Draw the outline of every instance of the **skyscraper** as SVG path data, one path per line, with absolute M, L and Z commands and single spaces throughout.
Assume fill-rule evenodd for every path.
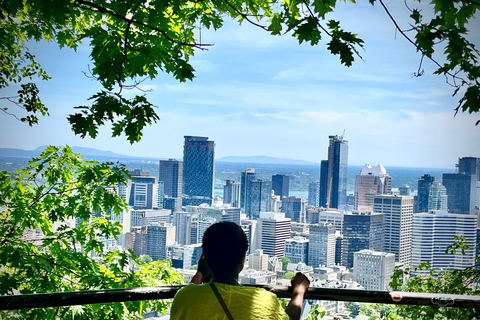
M 243 171 L 241 174 L 241 179 L 240 200 L 240 206 L 244 213 L 245 212 L 246 202 L 246 196 L 250 181 L 255 180 L 256 178 L 255 169 L 253 168 L 247 168 L 244 173 Z
M 447 211 L 434 210 L 429 213 L 418 213 L 413 215 L 412 246 L 412 259 L 411 263 L 412 267 L 416 267 L 424 262 L 429 261 L 433 269 L 438 270 L 441 268 L 445 270 L 462 269 L 475 265 L 475 251 L 477 228 L 477 218 L 475 215 L 457 214 L 448 213 Z M 458 235 L 464 237 L 469 248 L 465 248 L 465 255 L 459 249 L 455 255 L 445 253 L 447 246 L 454 243 L 454 237 Z
M 185 136 L 184 150 L 183 177 L 183 205 L 199 205 L 203 203 L 212 204 L 214 165 L 214 149 L 215 145 L 214 141 L 208 140 L 208 137 Z
M 320 204 L 325 203 L 325 207 L 330 208 L 337 208 L 341 210 L 347 210 L 347 180 L 348 158 L 348 141 L 344 140 L 342 136 L 334 136 L 329 136 L 328 159 L 326 163 L 326 171 L 324 162 L 321 163 L 320 189 Z M 327 190 L 322 190 L 323 187 Z
M 246 193 L 245 204 L 246 202 L 245 212 L 248 218 L 254 220 L 259 218 L 261 212 L 267 212 L 271 211 L 272 196 L 271 195 L 272 188 L 271 185 L 272 181 L 265 181 L 260 179 L 249 181 Z
M 274 194 L 280 196 L 280 200 L 282 200 L 284 196 L 285 197 L 289 197 L 289 176 L 288 176 L 281 174 L 277 174 L 272 176 L 272 188 L 274 192 Z
M 476 175 L 476 180 L 480 182 L 480 158 L 474 157 L 462 157 L 464 158 L 459 158 L 459 161 L 457 165 L 458 169 L 458 172 L 462 174 L 472 175 Z
M 320 186 L 320 182 L 319 181 L 315 181 L 317 182 L 310 183 L 308 189 L 308 199 L 307 203 L 309 206 L 318 207 L 319 205 Z
M 178 244 L 185 245 L 191 244 L 196 242 L 196 231 L 192 232 L 192 228 L 193 222 L 198 220 L 198 214 L 193 213 L 189 212 L 175 212 L 173 215 L 173 224 L 176 228 L 175 240 Z M 191 238 L 193 233 L 193 239 Z
M 374 213 L 385 213 L 385 237 L 383 249 L 382 251 L 396 254 L 395 255 L 395 261 L 405 264 L 409 264 L 411 259 L 412 220 L 414 200 L 413 201 L 413 196 L 402 196 L 380 195 L 374 197 Z
M 234 208 L 226 208 L 222 209 L 222 212 L 221 221 L 230 221 L 240 225 L 241 217 L 240 208 L 236 207 L 232 207 Z
M 476 175 L 470 175 L 463 173 L 444 173 L 442 181 L 447 193 L 447 205 L 449 213 L 475 214 L 476 190 Z
M 432 176 L 428 174 L 424 174 L 421 178 L 418 179 L 418 191 L 417 195 L 415 199 L 415 212 L 427 212 L 428 210 L 428 201 L 430 192 L 430 188 L 434 181 L 435 181 L 435 177 Z
M 292 238 L 285 241 L 285 252 L 284 256 L 290 259 L 291 263 L 300 263 L 298 262 L 307 263 L 308 261 L 308 252 L 309 240 L 300 236 L 296 236 Z
M 168 160 L 159 160 L 159 188 L 161 183 L 163 186 L 163 196 L 161 200 L 162 207 L 173 210 L 171 212 L 177 211 L 181 211 L 182 202 L 183 186 L 183 161 L 179 161 L 175 159 L 170 159 Z
M 306 222 L 305 199 L 300 197 L 291 196 L 293 197 L 286 197 L 282 199 L 282 209 L 281 211 L 285 213 L 285 217 L 290 218 L 294 222 L 302 222 L 302 223 Z
M 438 181 L 434 181 L 430 188 L 429 198 L 428 203 L 428 211 L 435 210 L 440 210 L 447 211 L 447 200 L 448 200 L 446 188 L 439 182 Z
M 373 197 L 376 195 L 387 194 L 391 194 L 391 178 L 381 163 L 376 168 L 372 168 L 367 162 L 356 177 L 355 186 L 355 202 L 354 209 L 363 212 L 372 212 L 373 208 Z
M 411 194 L 410 186 L 405 184 L 399 187 L 399 195 L 403 195 L 410 196 Z
M 223 204 L 228 204 L 232 207 L 240 207 L 240 183 L 236 183 L 235 180 L 233 180 L 227 179 L 224 187 L 223 200 Z
M 145 254 L 149 255 L 154 261 L 159 260 L 167 260 L 167 246 L 173 245 L 175 241 L 175 227 L 164 223 L 146 226 L 133 228 L 134 234 L 134 241 L 133 249 L 138 256 Z
M 159 181 L 163 181 L 164 185 L 164 195 L 168 197 L 179 198 L 177 197 L 182 197 L 183 168 L 183 161 L 179 161 L 175 159 L 171 159 L 167 160 L 159 160 Z
M 308 265 L 313 267 L 317 267 L 321 265 L 326 266 L 330 266 L 335 264 L 335 245 L 336 241 L 335 234 L 335 226 L 327 224 L 315 224 L 310 226 L 310 230 L 308 252 Z
M 476 175 L 475 184 L 474 200 L 474 205 L 478 208 L 480 208 L 480 158 L 472 157 L 464 157 L 460 158 L 457 166 L 460 174 L 472 175 Z
M 255 247 L 262 249 L 264 253 L 270 256 L 282 257 L 284 255 L 285 241 L 290 238 L 291 228 L 291 219 L 285 218 L 284 213 L 262 212 L 257 223 L 257 246 Z
M 365 249 L 354 253 L 353 280 L 357 282 L 365 288 L 365 290 L 387 291 L 392 276 L 395 269 L 395 254 Z
M 360 214 L 345 214 L 343 218 L 343 229 L 342 252 L 342 265 L 351 268 L 354 264 L 354 253 L 361 250 L 368 249 L 376 251 L 380 251 L 383 249 L 385 233 L 385 214 L 380 214 L 362 213 Z
M 129 206 L 133 207 L 136 209 L 150 209 L 158 207 L 158 188 L 159 186 L 156 177 L 150 177 L 148 171 L 143 171 L 136 169 L 129 172 L 133 179 L 133 181 L 129 181 L 127 186 L 127 190 L 125 193 L 126 200 Z
M 327 195 L 328 183 L 327 185 L 328 177 L 328 160 L 322 160 L 320 164 L 320 171 L 319 192 L 319 207 L 327 208 Z

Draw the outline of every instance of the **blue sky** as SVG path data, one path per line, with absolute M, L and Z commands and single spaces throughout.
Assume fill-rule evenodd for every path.
M 361 52 L 364 61 L 357 59 L 350 68 L 341 65 L 338 56 L 332 56 L 326 49 L 327 37 L 318 46 L 299 45 L 292 36 L 275 37 L 246 24 L 240 27 L 234 22 L 228 22 L 217 32 L 202 29 L 202 42 L 215 44 L 207 51 L 197 52 L 191 61 L 197 73 L 193 82 L 180 83 L 167 74 L 160 74 L 155 80 L 144 82 L 142 87 L 154 90 L 147 96 L 157 107 L 161 120 L 155 125 L 146 129 L 141 143 L 130 145 L 124 137 L 112 138 L 108 127 L 103 129 L 97 139 L 75 137 L 65 117 L 72 112 L 74 106 L 88 104 L 87 99 L 101 86 L 83 75 L 89 64 L 89 46 L 81 47 L 76 53 L 71 50 L 60 50 L 53 44 L 37 43 L 32 45 L 32 51 L 53 79 L 39 85 L 43 99 L 50 110 L 50 117 L 40 118 L 40 124 L 31 128 L 0 113 L 1 147 L 33 149 L 44 144 L 81 146 L 113 151 L 122 154 L 164 158 L 182 157 L 183 135 L 205 135 L 216 142 L 216 157 L 264 155 L 318 162 L 326 157 L 329 135 L 340 134 L 346 129 L 345 137 L 349 142 L 349 163 L 361 165 L 367 162 L 373 164 L 381 163 L 387 166 L 436 167 L 450 168 L 463 156 L 480 156 L 480 126 L 474 126 L 480 115 L 459 114 L 455 118 L 453 110 L 459 101 L 457 97 L 452 98 L 453 91 L 442 76 L 432 76 L 435 66 L 428 61 L 424 62 L 425 75 L 417 78 L 411 76 L 417 70 L 420 59 L 414 48 L 398 33 L 380 6 L 373 7 L 367 4 L 340 4 L 335 13 L 328 17 L 340 20 L 343 27 L 356 33 L 365 40 L 365 50 Z M 388 3 L 403 27 L 408 28 L 407 11 L 402 1 Z M 471 25 L 472 33 L 471 41 L 480 47 L 480 18 Z

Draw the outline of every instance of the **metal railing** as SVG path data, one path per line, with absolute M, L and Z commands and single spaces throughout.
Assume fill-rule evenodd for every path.
M 163 299 L 171 299 L 182 286 L 162 286 L 119 289 L 96 290 L 69 292 L 10 295 L 0 296 L 0 310 L 12 310 L 32 308 L 59 307 L 64 306 L 131 301 Z M 390 304 L 411 305 L 422 305 L 469 308 L 480 308 L 480 296 L 432 293 L 393 292 L 344 289 L 318 288 L 309 288 L 305 295 L 305 300 L 325 300 Z M 275 294 L 280 298 L 291 298 L 291 287 L 272 285 L 249 285 L 251 286 L 263 288 Z

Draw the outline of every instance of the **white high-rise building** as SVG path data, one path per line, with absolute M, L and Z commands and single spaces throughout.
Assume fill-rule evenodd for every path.
M 367 162 L 356 177 L 355 188 L 355 202 L 354 209 L 363 212 L 372 212 L 373 208 L 373 200 L 375 195 L 391 194 L 391 178 L 384 167 L 380 163 L 376 168 L 372 168 Z
M 291 239 L 287 239 L 285 242 L 285 251 L 284 256 L 290 259 L 292 263 L 300 263 L 298 262 L 307 263 L 308 261 L 308 252 L 309 240 L 303 237 L 299 236 L 295 236 L 295 237 Z
M 448 202 L 447 192 L 446 188 L 438 181 L 434 181 L 430 187 L 428 201 L 428 211 L 433 210 L 440 210 L 447 211 L 447 200 Z
M 388 291 L 388 284 L 390 283 L 395 267 L 395 255 L 391 253 L 381 252 L 366 249 L 354 253 L 353 276 L 353 280 L 357 282 L 367 290 L 384 291 Z
M 285 214 L 281 212 L 261 212 L 258 220 L 257 221 L 257 233 L 256 231 L 257 239 L 256 238 L 257 244 L 256 248 L 262 249 L 264 253 L 273 256 L 282 257 L 284 253 L 285 241 L 290 238 L 291 228 L 291 219 L 285 218 Z
M 173 224 L 176 228 L 176 243 L 183 245 L 187 245 L 191 244 L 193 239 L 193 244 L 197 242 L 196 236 L 194 240 L 192 237 L 192 222 L 198 219 L 198 214 L 190 212 L 174 212 L 173 217 Z M 198 233 L 194 232 L 194 236 Z
M 335 226 L 327 224 L 317 224 L 310 226 L 309 244 L 308 255 L 308 265 L 313 267 L 317 267 L 321 265 L 326 266 L 330 266 L 335 264 L 335 247 L 336 243 L 335 230 Z
M 465 214 L 453 214 L 446 211 L 434 210 L 429 213 L 418 213 L 413 215 L 412 246 L 412 259 L 411 266 L 415 267 L 426 261 L 430 261 L 431 267 L 437 270 L 441 268 L 444 270 L 463 269 L 475 265 L 475 259 L 476 238 L 477 226 L 477 216 Z M 459 249 L 455 255 L 445 253 L 447 246 L 455 242 L 454 237 L 458 235 L 465 238 L 469 248 L 465 250 L 465 255 Z
M 396 261 L 405 265 L 409 264 L 411 259 L 412 220 L 412 218 L 414 207 L 414 196 L 403 196 L 381 195 L 374 197 L 374 213 L 385 213 L 385 234 L 383 251 L 395 254 Z

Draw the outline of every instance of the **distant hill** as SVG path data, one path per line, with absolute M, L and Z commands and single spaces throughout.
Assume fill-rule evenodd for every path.
M 272 164 L 295 165 L 299 165 L 318 166 L 319 164 L 314 162 L 310 162 L 303 160 L 292 159 L 284 158 L 278 158 L 267 156 L 229 156 L 221 158 L 214 160 L 217 162 L 240 163 L 266 164 Z
M 154 158 L 150 158 L 130 156 L 119 154 L 109 151 L 100 150 L 92 148 L 80 147 L 75 146 L 71 147 L 73 152 L 81 154 L 90 159 L 106 160 L 110 159 L 135 160 L 148 160 L 157 161 L 160 159 Z M 0 157 L 9 157 L 30 158 L 39 156 L 41 153 L 47 146 L 46 145 L 37 148 L 33 150 L 27 150 L 11 148 L 0 148 Z
M 41 151 L 33 150 L 26 150 L 11 148 L 0 148 L 0 157 L 11 157 L 30 158 L 35 157 L 39 155 Z
M 299 165 L 318 166 L 318 163 L 301 160 L 284 158 L 278 158 L 267 156 L 229 156 L 221 158 L 215 160 L 216 162 L 233 163 L 271 164 L 280 165 Z M 115 153 L 110 151 L 100 150 L 93 148 L 91 148 L 72 146 L 73 152 L 83 154 L 86 158 L 102 160 L 114 159 L 123 160 L 146 160 L 157 161 L 161 159 L 157 158 L 152 158 L 129 156 Z M 0 148 L 0 157 L 9 157 L 30 158 L 39 156 L 40 154 L 47 146 L 45 145 L 32 150 L 27 150 L 12 148 Z

